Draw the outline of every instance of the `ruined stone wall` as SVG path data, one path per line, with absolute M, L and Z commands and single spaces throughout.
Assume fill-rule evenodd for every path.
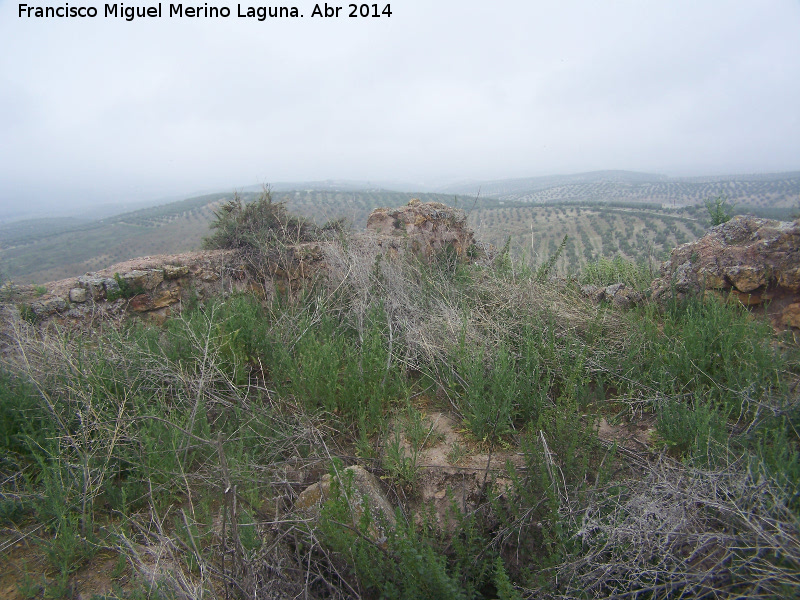
M 47 284 L 45 294 L 38 295 L 37 286 L 11 286 L 3 291 L 0 300 L 21 310 L 28 319 L 37 323 L 56 322 L 67 325 L 93 324 L 98 320 L 120 320 L 134 315 L 160 323 L 180 309 L 186 301 L 248 290 L 256 292 L 266 298 L 275 293 L 290 294 L 299 293 L 310 281 L 327 276 L 326 252 L 341 241 L 329 240 L 292 245 L 253 253 L 219 250 L 140 258 L 115 265 L 103 270 Z M 376 243 L 367 245 L 379 253 L 394 255 L 410 252 L 431 260 L 440 252 L 448 249 L 460 260 L 469 260 L 480 253 L 462 211 L 437 203 L 423 203 L 413 199 L 408 205 L 397 209 L 375 209 L 369 219 L 366 233 L 355 235 L 351 240 L 357 245 L 360 235 Z

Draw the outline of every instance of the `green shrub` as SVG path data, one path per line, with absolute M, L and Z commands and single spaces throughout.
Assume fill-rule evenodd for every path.
M 725 416 L 708 403 L 697 399 L 691 401 L 666 399 L 658 403 L 656 408 L 657 420 L 657 431 L 664 443 L 680 456 L 703 457 L 708 458 L 712 452 L 716 451 L 716 447 L 725 445 L 727 438 L 726 421 Z
M 306 219 L 289 214 L 283 202 L 273 202 L 270 190 L 266 187 L 262 194 L 253 202 L 245 204 L 237 194 L 214 213 L 214 219 L 210 226 L 215 232 L 204 240 L 204 247 L 212 249 L 238 249 L 262 252 L 269 248 L 281 245 L 311 241 L 340 233 L 345 226 L 342 220 L 332 222 L 320 227 Z
M 127 280 L 121 277 L 118 273 L 114 273 L 114 278 L 119 289 L 107 292 L 107 301 L 111 302 L 120 298 L 129 299 L 141 294 L 145 292 L 145 289 L 140 285 L 133 285 Z
M 514 557 L 513 564 L 507 563 L 516 574 L 537 580 L 537 571 L 557 566 L 580 548 L 580 543 L 573 535 L 571 528 L 574 524 L 564 518 L 568 505 L 580 507 L 592 487 L 608 479 L 613 456 L 609 457 L 610 452 L 602 450 L 597 440 L 594 422 L 573 411 L 558 410 L 554 407 L 542 415 L 538 423 L 532 423 L 521 436 L 520 448 L 525 458 L 525 469 L 518 470 L 509 463 L 507 469 L 512 485 L 506 498 L 493 502 L 494 512 L 501 523 L 500 549 Z
M 547 260 L 541 263 L 537 269 L 535 277 L 538 282 L 543 282 L 548 279 L 556 263 L 567 245 L 569 238 L 566 233 L 558 247 Z
M 734 205 L 729 204 L 723 194 L 715 197 L 704 200 L 704 204 L 707 211 L 710 222 L 712 226 L 720 225 L 728 221 L 733 217 L 734 211 Z
M 601 257 L 583 266 L 579 280 L 581 284 L 602 287 L 618 283 L 623 283 L 632 288 L 642 290 L 649 287 L 653 279 L 653 275 L 648 266 L 642 263 L 638 263 L 628 260 L 621 256 L 617 256 L 612 259 Z
M 647 313 L 647 309 L 632 316 L 639 331 L 638 339 L 629 346 L 631 354 L 628 359 L 635 380 L 670 397 L 690 394 L 708 401 L 719 403 L 735 416 L 746 405 L 782 388 L 780 373 L 785 369 L 785 361 L 771 341 L 772 333 L 769 324 L 762 320 L 752 318 L 744 308 L 735 303 L 726 303 L 713 297 L 704 299 L 693 297 L 685 301 L 675 301 L 670 304 L 662 318 Z
M 438 552 L 426 528 L 416 529 L 412 521 L 406 522 L 398 510 L 396 527 L 387 531 L 385 544 L 381 547 L 372 540 L 376 525 L 370 510 L 365 510 L 353 528 L 353 514 L 351 503 L 355 492 L 352 482 L 352 472 L 340 477 L 332 470 L 331 498 L 325 502 L 321 512 L 320 527 L 325 543 L 335 552 L 343 556 L 354 570 L 363 587 L 380 597 L 390 599 L 420 599 L 435 598 L 458 600 L 466 597 L 455 578 L 450 574 L 446 558 Z
M 521 600 L 521 596 L 514 588 L 507 574 L 501 556 L 496 558 L 494 579 L 498 600 Z
M 326 314 L 316 320 L 304 316 L 297 325 L 301 334 L 292 347 L 284 348 L 272 374 L 283 389 L 301 400 L 308 410 L 320 408 L 344 418 L 347 424 L 356 424 L 364 433 L 372 433 L 380 427 L 387 409 L 394 400 L 405 397 L 405 382 L 399 364 L 391 359 L 387 342 L 385 313 L 381 307 L 375 307 L 367 313 L 361 339 L 349 327 Z
M 25 321 L 32 325 L 35 325 L 39 322 L 39 318 L 29 304 L 20 304 L 18 307 L 21 318 Z
M 29 455 L 31 444 L 36 445 L 43 442 L 47 435 L 50 423 L 49 416 L 39 394 L 33 385 L 9 374 L 0 370 L 0 447 L 3 451 L 0 457 L 0 461 L 7 459 L 9 452 Z

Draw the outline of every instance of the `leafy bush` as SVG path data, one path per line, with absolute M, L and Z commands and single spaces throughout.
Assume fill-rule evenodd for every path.
M 43 442 L 47 434 L 47 428 L 49 420 L 44 403 L 35 388 L 27 382 L 4 371 L 0 371 L 0 447 L 3 451 L 1 461 L 9 457 L 9 453 L 30 454 L 31 445 L 35 446 Z
M 689 402 L 666 399 L 657 404 L 657 431 L 664 442 L 679 456 L 709 457 L 709 453 L 717 451 L 715 446 L 725 444 L 727 436 L 725 415 L 703 400 L 694 399 Z
M 734 210 L 734 206 L 728 203 L 724 195 L 720 195 L 715 197 L 704 200 L 704 204 L 707 211 L 710 222 L 712 226 L 720 225 L 730 220 L 733 216 Z
M 352 472 L 340 478 L 333 470 L 331 496 L 322 509 L 320 527 L 325 541 L 333 551 L 343 555 L 355 571 L 362 585 L 368 590 L 388 599 L 418 599 L 437 598 L 457 600 L 466 598 L 458 582 L 449 572 L 446 557 L 438 553 L 427 529 L 418 530 L 411 522 L 406 523 L 401 514 L 397 514 L 397 526 L 387 533 L 385 544 L 381 545 L 373 541 L 376 525 L 387 526 L 376 523 L 369 509 L 363 511 L 354 528 L 349 525 L 354 520 L 352 504 L 357 502 L 352 484 Z
M 341 231 L 345 225 L 343 221 L 335 221 L 319 227 L 306 219 L 289 214 L 283 202 L 273 202 L 270 190 L 266 187 L 262 194 L 253 202 L 245 204 L 237 194 L 214 213 L 214 219 L 210 225 L 215 232 L 204 240 L 204 247 L 212 249 L 237 249 L 261 251 L 276 246 L 317 240 L 330 234 Z

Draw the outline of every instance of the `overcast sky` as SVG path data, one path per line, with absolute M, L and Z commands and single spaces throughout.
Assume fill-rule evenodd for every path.
M 230 18 L 170 18 L 166 1 L 161 18 L 105 18 L 103 2 L 73 0 L 69 5 L 97 7 L 97 18 L 19 18 L 19 3 L 0 0 L 0 203 L 38 206 L 56 197 L 63 203 L 135 200 L 239 187 L 262 182 L 335 179 L 411 181 L 430 184 L 611 169 L 627 169 L 678 175 L 749 173 L 800 169 L 800 0 L 585 1 L 411 0 L 390 3 L 392 17 L 348 19 L 346 3 L 338 18 L 311 18 L 315 3 L 296 0 L 302 19 L 238 19 L 236 3 L 208 3 L 231 8 Z

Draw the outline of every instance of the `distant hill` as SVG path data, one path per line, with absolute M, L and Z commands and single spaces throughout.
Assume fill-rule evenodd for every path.
M 731 202 L 758 208 L 777 208 L 794 206 L 800 202 L 800 171 L 768 174 L 674 178 L 662 175 L 623 171 L 599 171 L 578 174 L 464 183 L 444 188 L 442 192 L 474 196 L 480 193 L 480 197 L 505 201 L 533 203 L 556 203 L 570 201 L 608 202 L 613 201 L 659 203 L 665 206 L 689 206 L 700 203 L 707 198 L 723 195 Z

